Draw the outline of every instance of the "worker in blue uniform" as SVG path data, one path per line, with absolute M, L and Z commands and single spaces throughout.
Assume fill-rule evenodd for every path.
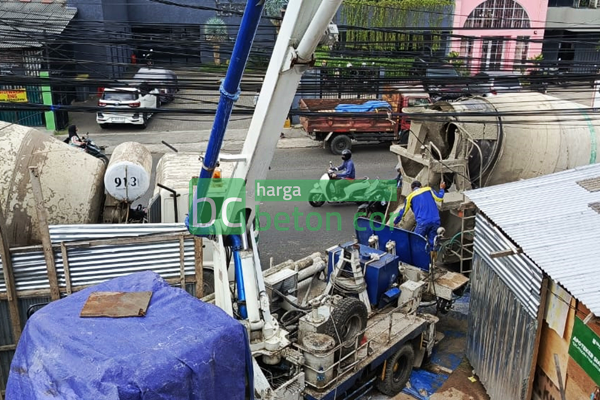
M 430 186 L 423 187 L 419 181 L 413 181 L 411 185 L 412 192 L 407 196 L 404 207 L 394 221 L 394 226 L 401 222 L 408 209 L 412 210 L 415 216 L 416 224 L 415 233 L 427 238 L 431 249 L 433 249 L 434 244 L 434 240 L 441 223 L 439 212 L 436 202 L 441 202 L 445 193 L 446 186 L 444 182 L 440 182 L 440 190 L 437 194 Z

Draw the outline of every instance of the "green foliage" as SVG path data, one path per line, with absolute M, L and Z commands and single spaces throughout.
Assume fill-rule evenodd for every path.
M 267 17 L 281 17 L 281 10 L 284 6 L 288 4 L 289 0 L 266 0 L 264 7 L 264 15 Z M 271 23 L 276 26 L 279 26 L 281 21 L 279 20 L 270 19 Z
M 461 58 L 460 53 L 456 51 L 452 51 L 447 55 L 449 63 L 453 65 L 455 70 L 461 74 L 462 75 L 469 75 L 469 71 L 465 69 L 465 60 Z
M 206 21 L 204 28 L 204 33 L 209 41 L 220 42 L 224 41 L 228 37 L 227 28 L 225 22 L 221 19 L 217 17 L 212 17 Z
M 363 28 L 403 28 L 420 26 L 439 27 L 448 11 L 448 7 L 454 5 L 454 0 L 345 0 L 341 12 L 342 19 L 344 24 Z M 432 42 L 426 41 L 422 32 L 401 30 L 397 32 L 351 29 L 347 31 L 346 42 L 350 43 L 355 42 L 375 50 L 397 50 L 395 51 L 422 49 L 427 46 L 434 50 L 438 50 L 441 45 L 441 36 L 433 35 Z

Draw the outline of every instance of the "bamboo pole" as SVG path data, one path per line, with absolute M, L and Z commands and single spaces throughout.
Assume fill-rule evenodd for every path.
M 194 237 L 194 245 L 195 255 L 194 259 L 195 265 L 196 291 L 195 289 L 196 298 L 200 299 L 204 296 L 203 283 L 203 242 L 202 238 Z
M 9 309 L 13 339 L 17 344 L 22 333 L 18 304 L 18 299 L 15 286 L 14 275 L 12 267 L 12 261 L 10 252 L 10 248 L 7 235 L 8 234 L 3 213 L 0 208 L 0 257 L 2 261 L 2 269 L 7 293 L 6 293 Z
M 39 226 L 47 269 L 48 278 L 50 286 L 50 296 L 53 301 L 60 299 L 60 295 L 53 251 L 50 237 L 46 210 L 44 202 L 41 184 L 39 178 L 39 173 L 37 167 L 30 167 L 30 182 L 31 182 L 38 219 Z

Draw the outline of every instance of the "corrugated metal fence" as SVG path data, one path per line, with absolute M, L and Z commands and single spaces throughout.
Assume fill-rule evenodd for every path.
M 183 287 L 193 296 L 196 292 L 196 281 L 201 271 L 196 256 L 196 241 L 188 232 L 183 224 L 155 224 L 117 225 L 106 224 L 102 225 L 69 225 L 49 226 L 59 290 L 62 297 L 89 286 L 114 278 L 145 270 L 152 270 L 171 283 Z M 50 301 L 50 284 L 47 267 L 43 252 L 40 247 L 11 249 L 11 257 L 15 287 L 17 292 L 17 303 L 21 329 L 25 325 L 28 308 L 33 305 Z M 0 393 L 5 389 L 10 366 L 16 343 L 12 327 L 14 322 L 11 318 L 4 272 L 0 261 Z M 205 262 L 205 266 L 210 266 L 210 262 Z
M 542 271 L 522 253 L 499 258 L 492 258 L 489 254 L 510 248 L 510 242 L 486 218 L 479 214 L 476 219 L 473 267 L 471 278 L 471 297 L 467 346 L 467 356 L 492 400 L 525 400 L 529 389 L 531 368 L 536 352 L 536 337 L 538 329 L 538 312 L 541 300 Z

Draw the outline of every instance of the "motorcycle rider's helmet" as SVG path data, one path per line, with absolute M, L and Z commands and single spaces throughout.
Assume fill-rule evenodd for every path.
M 420 182 L 415 180 L 411 184 L 411 189 L 413 190 L 417 188 L 421 188 L 421 186 L 422 186 Z
M 351 151 L 347 149 L 345 150 L 343 150 L 341 154 L 342 154 L 342 159 L 345 161 L 350 159 L 352 155 Z

